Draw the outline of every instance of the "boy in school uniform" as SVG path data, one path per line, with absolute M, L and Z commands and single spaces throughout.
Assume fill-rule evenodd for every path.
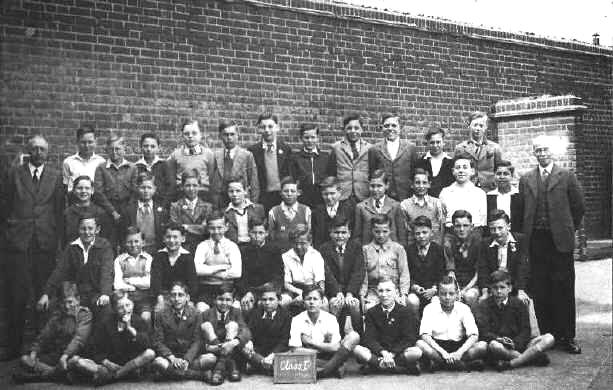
M 293 248 L 282 254 L 284 274 L 284 290 L 281 296 L 281 305 L 284 307 L 289 307 L 290 313 L 300 312 L 304 307 L 304 292 L 309 286 L 316 285 L 323 292 L 325 287 L 325 263 L 320 253 L 311 246 L 310 237 L 307 227 L 299 226 L 288 234 Z M 327 308 L 327 299 L 324 302 Z
M 251 221 L 256 219 L 263 220 L 266 216 L 263 206 L 253 202 L 245 196 L 247 195 L 243 184 L 239 178 L 231 177 L 227 181 L 227 189 L 229 201 L 225 206 L 225 217 L 228 225 L 228 229 L 226 233 L 226 237 L 239 245 L 244 245 L 250 242 L 249 228 Z
M 358 204 L 355 210 L 354 229 L 354 237 L 364 245 L 366 245 L 372 241 L 372 220 L 375 216 L 383 214 L 388 216 L 390 223 L 390 238 L 393 240 L 406 247 L 407 241 L 407 234 L 405 217 L 399 203 L 395 200 L 386 195 L 388 188 L 388 178 L 386 174 L 383 170 L 375 170 L 372 174 L 369 180 L 369 184 L 370 196 Z
M 285 352 L 289 349 L 288 345 L 291 322 L 291 317 L 287 310 L 280 306 L 280 293 L 278 288 L 271 283 L 267 283 L 260 289 L 258 299 L 259 305 L 249 314 L 248 325 L 252 335 L 252 340 L 248 341 L 243 348 L 242 352 L 247 362 L 253 370 L 269 375 L 273 375 L 273 366 L 275 354 Z
M 232 306 L 235 300 L 233 286 L 225 284 L 216 286 L 215 301 L 214 305 L 203 314 L 202 335 L 205 345 L 205 353 L 199 357 L 199 368 L 204 369 L 214 368 L 209 383 L 213 385 L 221 385 L 226 378 L 233 383 L 241 380 L 241 376 L 237 362 L 241 357 L 241 352 L 251 337 L 251 333 L 239 309 Z
M 207 225 L 210 238 L 198 244 L 194 257 L 194 262 L 199 285 L 198 288 L 198 294 L 194 298 L 198 308 L 201 312 L 205 311 L 214 303 L 219 286 L 223 284 L 234 286 L 235 281 L 241 277 L 242 271 L 242 263 L 241 254 L 237 244 L 226 238 L 227 224 L 224 216 L 221 211 L 215 211 L 210 215 Z M 239 302 L 233 303 L 238 306 Z
M 239 295 L 242 309 L 245 314 L 253 309 L 256 304 L 259 289 L 266 285 L 270 284 L 276 288 L 281 289 L 284 277 L 283 262 L 280 252 L 266 240 L 268 235 L 265 219 L 252 219 L 249 223 L 249 230 L 250 242 L 240 247 L 242 260 L 242 275 L 240 280 L 236 284 L 238 297 Z
M 355 212 L 355 204 L 350 200 L 340 201 L 341 191 L 339 183 L 335 177 L 326 177 L 320 184 L 322 198 L 324 203 L 318 205 L 312 210 L 311 221 L 311 228 L 313 244 L 315 248 L 319 248 L 324 243 L 328 241 L 330 237 L 329 232 L 329 226 L 333 219 L 338 216 L 347 220 L 349 224 L 349 229 L 353 231 Z
M 316 352 L 318 361 L 317 378 L 325 378 L 335 376 L 342 379 L 344 373 L 344 364 L 360 340 L 359 333 L 351 331 L 341 338 L 339 326 L 335 316 L 322 310 L 324 295 L 323 291 L 316 286 L 311 286 L 304 291 L 305 310 L 291 319 L 290 336 L 288 345 L 293 352 Z
M 201 351 L 202 347 L 201 329 L 202 317 L 195 307 L 188 304 L 190 299 L 188 287 L 183 282 L 172 282 L 169 294 L 169 304 L 161 311 L 156 314 L 153 338 L 153 347 L 157 355 L 152 364 L 156 374 L 154 379 L 158 381 L 167 380 L 185 380 L 192 379 L 204 381 L 207 376 L 205 371 L 199 370 L 197 358 Z
M 512 185 L 512 182 L 515 170 L 510 161 L 505 160 L 495 161 L 495 178 L 496 188 L 487 193 L 487 213 L 488 218 L 494 210 L 503 210 L 509 216 L 512 232 L 522 232 L 523 228 L 522 224 L 524 211 L 523 204 L 523 200 L 517 188 Z
M 441 244 L 444 231 L 444 226 L 446 218 L 446 211 L 440 199 L 433 197 L 428 194 L 431 183 L 429 173 L 420 168 L 416 168 L 413 180 L 413 189 L 414 193 L 412 197 L 401 201 L 400 206 L 404 213 L 406 220 L 408 236 L 407 242 L 409 246 L 415 242 L 414 231 L 411 229 L 413 220 L 420 216 L 427 216 L 431 222 L 432 228 L 432 241 Z
M 13 375 L 14 381 L 18 383 L 33 382 L 53 382 L 62 380 L 66 374 L 69 359 L 80 352 L 90 335 L 92 327 L 92 313 L 88 308 L 80 305 L 80 298 L 75 283 L 65 282 L 62 286 L 61 303 L 58 309 L 53 312 L 48 321 L 28 350 L 21 358 L 20 362 L 24 370 Z
M 453 173 L 456 181 L 441 191 L 440 198 L 446 210 L 447 215 L 446 226 L 450 231 L 453 224 L 451 217 L 456 210 L 467 210 L 472 216 L 474 227 L 483 234 L 487 226 L 487 200 L 485 192 L 473 184 L 471 178 L 475 173 L 474 166 L 475 162 L 471 155 L 464 153 L 459 153 L 454 158 Z
M 211 188 L 211 202 L 218 208 L 224 208 L 230 200 L 228 194 L 228 185 L 231 178 L 239 181 L 245 190 L 248 198 L 251 202 L 256 203 L 259 197 L 260 187 L 257 167 L 252 153 L 238 144 L 238 138 L 239 134 L 238 127 L 234 121 L 221 121 L 219 125 L 219 134 L 224 148 L 213 150 L 213 157 L 212 170 L 210 174 Z
M 353 352 L 359 362 L 365 364 L 367 368 L 374 371 L 393 372 L 404 372 L 418 376 L 421 372 L 419 360 L 422 355 L 422 351 L 416 344 L 418 337 L 418 316 L 413 313 L 406 307 L 397 303 L 397 288 L 392 280 L 380 280 L 377 286 L 377 292 L 380 303 L 367 311 L 365 318 L 365 332 L 360 345 L 356 346 Z
M 76 131 L 77 146 L 78 150 L 76 154 L 69 156 L 64 159 L 62 166 L 63 183 L 66 188 L 67 193 L 71 192 L 73 188 L 73 184 L 75 179 L 80 176 L 88 176 L 93 182 L 95 177 L 95 172 L 98 166 L 105 163 L 105 159 L 101 156 L 95 153 L 96 149 L 96 135 L 93 127 L 86 125 Z
M 479 258 L 481 251 L 481 236 L 480 232 L 473 231 L 472 216 L 467 210 L 457 210 L 452 214 L 453 232 L 444 236 L 444 246 L 445 260 L 447 273 L 455 279 L 459 288 L 459 298 L 465 303 L 472 308 L 477 302 L 479 296 L 478 283 L 478 276 Z
M 262 204 L 267 212 L 274 206 L 280 204 L 281 178 L 294 175 L 292 160 L 292 148 L 278 139 L 279 125 L 279 121 L 276 115 L 269 113 L 264 113 L 259 115 L 256 125 L 259 133 L 261 137 L 261 141 L 247 148 L 253 155 L 256 164 L 258 175 L 258 180 L 260 187 L 258 203 Z
M 286 251 L 292 246 L 288 238 L 289 233 L 299 225 L 305 226 L 309 230 L 311 225 L 311 209 L 307 206 L 300 203 L 297 200 L 300 193 L 300 189 L 297 181 L 291 177 L 286 177 L 281 180 L 281 194 L 282 202 L 271 209 L 268 214 L 268 224 L 270 241 L 276 244 L 282 252 Z
M 152 302 L 152 297 L 150 289 L 151 283 L 152 256 L 143 250 L 143 245 L 144 241 L 140 230 L 136 227 L 129 227 L 126 231 L 124 243 L 126 251 L 115 258 L 114 263 L 114 290 L 117 295 L 127 294 L 134 304 L 134 313 L 138 315 L 147 322 L 151 324 Z
M 208 199 L 210 187 L 209 175 L 211 171 L 211 166 L 212 154 L 211 150 L 202 144 L 202 134 L 200 124 L 198 120 L 190 119 L 183 122 L 181 129 L 183 141 L 183 145 L 180 146 L 171 153 L 167 161 L 168 173 L 172 186 L 169 190 L 171 202 L 176 200 L 180 197 L 178 189 L 181 183 L 182 174 L 188 170 L 196 170 L 198 177 L 198 195 L 204 199 Z
M 362 247 L 358 241 L 350 240 L 351 232 L 348 221 L 340 216 L 336 216 L 332 221 L 329 228 L 330 232 L 330 239 L 320 247 L 320 253 L 325 263 L 326 293 L 329 300 L 330 313 L 336 316 L 343 329 L 355 329 L 358 333 L 362 334 L 362 321 L 359 295 L 365 272 Z
M 299 202 L 306 205 L 312 209 L 317 206 L 323 203 L 321 192 L 320 183 L 325 177 L 328 158 L 318 147 L 319 139 L 319 127 L 313 124 L 307 123 L 303 123 L 300 127 L 300 137 L 303 147 L 300 151 L 293 153 L 293 160 L 295 176 L 301 189 L 301 193 L 298 199 Z
M 420 312 L 437 294 L 437 288 L 438 282 L 442 279 L 445 274 L 446 268 L 444 250 L 442 246 L 432 240 L 432 224 L 428 217 L 424 216 L 419 216 L 412 221 L 412 228 L 415 234 L 415 242 L 408 247 L 407 256 L 408 263 L 411 280 L 410 293 L 408 297 L 408 306 L 416 314 Z
M 100 228 L 94 215 L 83 215 L 79 222 L 79 237 L 67 245 L 60 257 L 54 270 L 47 282 L 42 295 L 37 304 L 39 310 L 46 310 L 49 306 L 50 297 L 55 297 L 59 287 L 66 281 L 74 281 L 80 293 L 80 301 L 82 305 L 87 307 L 95 314 L 99 314 L 110 302 L 113 284 L 113 251 L 109 242 L 98 235 Z
M 495 364 L 497 371 L 503 371 L 513 369 L 524 365 L 533 364 L 539 366 L 547 366 L 550 361 L 546 353 L 555 343 L 554 336 L 548 333 L 533 338 L 529 337 L 531 332 L 528 310 L 525 304 L 515 297 L 511 296 L 512 284 L 511 275 L 505 270 L 496 270 L 489 275 L 491 295 L 485 300 L 480 302 L 477 312 L 477 323 L 479 327 L 480 339 L 488 344 L 488 356 Z
M 172 285 L 175 281 L 179 281 L 187 286 L 189 291 L 196 295 L 198 286 L 197 278 L 193 254 L 186 250 L 182 246 L 185 241 L 185 230 L 182 225 L 170 222 L 165 228 L 164 239 L 164 247 L 155 253 L 151 268 L 151 295 L 156 298 L 157 302 L 155 312 L 161 311 L 169 302 L 169 295 Z
M 128 226 L 137 226 L 143 235 L 145 243 L 144 250 L 149 253 L 154 253 L 162 247 L 164 231 L 164 227 L 169 218 L 167 208 L 162 204 L 154 199 L 156 189 L 154 176 L 147 172 L 138 175 L 136 181 L 137 199 L 132 199 L 127 205 L 123 214 L 123 235 Z
M 166 161 L 161 159 L 158 154 L 160 143 L 159 137 L 154 133 L 145 133 L 141 136 L 139 144 L 142 156 L 135 164 L 137 171 L 137 175 L 147 171 L 152 174 L 154 178 L 154 183 L 156 187 L 156 193 L 154 197 L 156 200 L 165 205 L 170 204 L 170 189 L 174 187 L 175 177 L 170 178 Z
M 413 143 L 407 140 L 400 139 L 401 128 L 399 115 L 388 113 L 382 116 L 381 122 L 381 126 L 385 139 L 373 146 L 369 151 L 371 163 L 370 166 L 371 173 L 376 169 L 383 169 L 390 180 L 390 184 L 388 190 L 388 195 L 395 200 L 400 201 L 410 197 L 413 191 L 411 182 L 418 159 L 416 147 Z
M 442 189 L 452 184 L 455 180 L 452 173 L 453 165 L 453 159 L 444 152 L 445 132 L 441 127 L 432 127 L 427 130 L 425 137 L 428 147 L 428 151 L 417 163 L 417 167 L 424 169 L 428 173 L 431 180 L 431 185 L 428 191 L 429 196 L 438 198 Z
M 458 300 L 458 291 L 456 282 L 452 277 L 446 276 L 438 284 L 438 300 L 432 302 L 425 307 L 422 318 L 419 332 L 421 339 L 417 341 L 417 345 L 423 352 L 424 362 L 432 372 L 441 368 L 460 370 L 482 370 L 484 366 L 483 359 L 487 352 L 487 344 L 482 341 L 478 341 L 479 333 L 474 317 L 469 307 Z
M 133 302 L 125 295 L 114 300 L 113 305 L 113 313 L 102 321 L 95 329 L 88 345 L 88 351 L 82 356 L 75 356 L 69 360 L 69 366 L 71 370 L 82 375 L 92 381 L 94 385 L 98 386 L 131 378 L 140 378 L 142 368 L 152 362 L 155 357 L 155 352 L 151 348 L 150 325 L 139 317 L 133 314 Z
M 111 135 L 107 141 L 106 146 L 106 152 L 109 157 L 107 161 L 96 168 L 94 178 L 94 187 L 95 191 L 99 196 L 106 207 L 106 211 L 112 216 L 115 222 L 118 222 L 121 217 L 120 213 L 133 195 L 135 190 L 135 183 L 137 172 L 136 167 L 125 158 L 125 146 L 123 138 L 116 135 Z M 117 236 L 116 240 L 120 240 Z
M 375 216 L 371 221 L 373 240 L 362 248 L 365 268 L 365 274 L 360 291 L 360 295 L 363 299 L 366 311 L 379 303 L 376 289 L 380 280 L 387 279 L 392 280 L 399 291 L 396 297 L 397 302 L 403 305 L 406 304 L 410 286 L 410 276 L 405 249 L 400 244 L 390 239 L 391 231 L 391 223 L 390 218 L 386 214 Z
M 204 201 L 198 196 L 199 182 L 198 173 L 194 170 L 186 170 L 182 175 L 181 181 L 183 196 L 177 201 L 172 203 L 170 207 L 170 221 L 176 223 L 182 224 L 186 232 L 184 247 L 193 254 L 197 245 L 205 239 L 206 229 L 206 222 L 213 209 L 213 204 Z

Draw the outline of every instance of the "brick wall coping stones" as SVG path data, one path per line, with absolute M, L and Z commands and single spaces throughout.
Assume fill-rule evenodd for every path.
M 494 104 L 490 116 L 495 119 L 498 118 L 506 118 L 522 116 L 527 116 L 549 114 L 564 112 L 582 111 L 588 108 L 586 105 L 581 104 L 582 99 L 572 94 L 554 96 L 548 95 L 544 95 L 536 97 L 528 97 L 513 99 L 501 100 Z

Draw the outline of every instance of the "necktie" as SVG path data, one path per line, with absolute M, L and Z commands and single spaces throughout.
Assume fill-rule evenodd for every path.
M 265 320 L 271 321 L 273 320 L 272 313 L 266 312 L 265 315 Z
M 150 208 L 149 203 L 144 203 L 142 207 L 142 214 L 145 215 L 149 215 L 150 213 Z
M 355 142 L 353 143 L 350 142 L 351 149 L 354 161 L 356 159 L 357 159 L 359 154 L 356 143 Z
M 213 253 L 217 255 L 221 253 L 220 248 L 219 242 L 215 242 L 214 249 Z
M 273 144 L 267 144 L 267 153 L 273 153 Z
M 328 207 L 327 210 L 328 210 L 328 214 L 330 218 L 334 218 L 336 214 L 336 213 L 333 207 Z
M 38 190 L 39 182 L 39 177 L 38 168 L 35 168 L 34 173 L 33 171 L 32 181 L 35 189 Z
M 221 321 L 223 323 L 225 323 L 226 319 L 226 317 L 227 313 L 220 313 Z
M 543 182 L 547 182 L 549 175 L 549 173 L 546 169 L 542 171 L 542 176 L 541 174 L 542 180 Z
M 195 147 L 190 147 L 189 149 L 189 153 L 190 155 L 194 155 L 196 154 L 196 150 Z
M 377 199 L 379 200 L 375 200 L 375 206 L 378 211 L 381 207 L 381 200 Z
M 233 163 L 233 161 L 230 154 L 230 150 L 226 150 L 224 158 L 224 164 L 223 171 L 224 179 L 228 180 L 232 173 Z
M 344 254 L 343 248 L 344 247 L 341 246 L 337 247 L 337 252 L 341 258 Z

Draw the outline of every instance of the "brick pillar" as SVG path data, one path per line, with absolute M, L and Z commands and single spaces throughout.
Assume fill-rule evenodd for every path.
M 554 150 L 554 157 L 557 164 L 576 172 L 581 182 L 581 159 L 577 160 L 577 146 L 580 142 L 582 134 L 582 113 L 587 107 L 581 104 L 581 99 L 573 95 L 551 96 L 546 95 L 537 97 L 502 100 L 495 103 L 491 117 L 496 124 L 499 143 L 503 151 L 504 158 L 512 161 L 519 175 L 538 165 L 536 159 L 533 155 L 531 140 L 538 135 L 548 135 L 560 137 L 561 143 L 558 150 Z M 577 243 L 575 253 L 575 258 L 581 260 L 585 259 L 587 245 L 583 222 L 577 233 Z

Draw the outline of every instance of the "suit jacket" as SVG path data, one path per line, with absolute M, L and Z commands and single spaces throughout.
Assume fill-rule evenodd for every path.
M 32 238 L 36 237 L 38 247 L 43 250 L 53 252 L 57 249 L 63 230 L 63 219 L 64 193 L 61 173 L 46 164 L 40 178 L 38 192 L 34 186 L 28 164 L 12 167 L 8 172 L 6 182 L 1 186 L 0 197 L 0 220 L 6 220 L 6 229 L 3 229 L 2 240 L 5 246 L 14 250 L 25 251 L 30 247 Z
M 263 318 L 264 312 L 263 307 L 257 307 L 252 310 L 249 315 L 248 326 L 252 333 L 254 348 L 255 352 L 263 356 L 267 356 L 271 353 L 278 353 L 288 351 L 289 336 L 291 324 L 291 316 L 287 310 L 279 306 L 273 319 L 269 322 Z
M 511 276 L 513 284 L 514 290 L 526 289 L 530 271 L 528 256 L 529 245 L 525 235 L 518 233 L 513 233 L 516 243 L 507 245 L 507 269 Z M 491 243 L 496 239 L 492 237 L 484 239 L 480 249 L 478 272 L 478 284 L 480 289 L 489 287 L 490 283 L 490 274 L 499 268 L 498 257 L 498 246 L 490 247 Z
M 413 176 L 418 157 L 415 145 L 409 141 L 401 139 L 399 142 L 399 148 L 396 157 L 392 159 L 386 146 L 386 141 L 379 142 L 368 151 L 371 155 L 369 169 L 371 174 L 377 169 L 383 169 L 386 173 L 389 179 L 388 195 L 393 198 L 399 201 L 406 199 L 412 195 L 412 188 Z
M 313 246 L 317 249 L 324 243 L 330 240 L 329 231 L 329 225 L 333 219 L 328 214 L 325 204 L 321 204 L 312 209 L 311 220 L 311 227 Z M 349 229 L 353 232 L 355 213 L 355 203 L 350 198 L 339 202 L 336 215 L 344 217 L 349 223 Z
M 208 217 L 213 212 L 213 205 L 198 198 L 193 213 L 189 210 L 187 198 L 182 198 L 175 202 L 172 203 L 170 209 L 170 221 L 184 225 L 187 225 L 186 243 L 184 247 L 193 253 L 198 243 L 205 239 L 206 232 L 206 224 Z
M 429 173 L 431 180 L 431 185 L 428 194 L 438 198 L 443 188 L 452 184 L 455 180 L 452 172 L 453 166 L 453 159 L 446 157 L 443 159 L 438 176 L 433 176 L 431 158 L 424 156 L 420 159 L 419 159 L 416 166 L 425 170 Z
M 378 213 L 372 204 L 373 200 L 369 197 L 358 204 L 355 211 L 354 228 L 354 238 L 359 239 L 363 246 L 367 244 L 373 240 L 371 221 Z M 390 238 L 395 241 L 406 247 L 408 238 L 404 212 L 402 210 L 399 203 L 388 196 L 385 196 L 382 208 L 382 214 L 387 214 L 391 222 L 391 231 Z
M 161 248 L 163 245 L 164 228 L 169 219 L 168 209 L 160 201 L 153 200 L 153 211 L 155 227 L 156 243 L 157 248 Z M 136 199 L 132 199 L 127 205 L 121 214 L 122 216 L 122 237 L 125 237 L 126 229 L 130 226 L 136 226 L 137 224 L 138 201 Z
M 585 211 L 583 193 L 575 174 L 554 164 L 549 176 L 546 194 L 547 198 L 549 223 L 554 243 L 559 252 L 573 252 L 575 239 L 575 231 L 579 227 Z M 524 205 L 523 224 L 523 233 L 530 238 L 535 220 L 537 204 L 537 177 L 540 173 L 538 167 L 520 177 L 519 191 L 522 196 Z
M 479 303 L 475 311 L 475 317 L 479 330 L 479 339 L 488 342 L 499 337 L 508 337 L 512 339 L 515 345 L 515 350 L 523 352 L 530 340 L 530 324 L 528 308 L 525 304 L 515 297 L 510 296 L 506 304 L 503 308 L 499 308 L 492 295 L 489 298 Z
M 153 341 L 153 346 L 157 355 L 163 357 L 174 355 L 190 362 L 199 355 L 202 347 L 202 341 L 200 335 L 200 327 L 202 323 L 202 317 L 195 307 L 186 305 L 180 318 L 175 314 L 174 308 L 167 305 L 164 310 L 155 314 L 155 321 Z
M 299 183 L 301 194 L 298 201 L 312 208 L 324 202 L 321 196 L 321 189 L 319 184 L 326 176 L 326 170 L 328 162 L 328 154 L 318 148 L 317 154 L 314 154 L 312 160 L 310 155 L 302 149 L 292 154 L 295 178 Z
M 280 179 L 286 176 L 293 176 L 292 151 L 290 147 L 278 139 L 276 146 L 278 170 Z M 264 154 L 265 151 L 262 146 L 262 142 L 259 142 L 249 147 L 248 149 L 253 155 L 257 169 L 257 174 L 259 185 L 259 191 L 261 192 L 266 191 L 267 184 Z
M 255 203 L 259 199 L 260 188 L 258 172 L 253 154 L 248 150 L 239 146 L 236 150 L 232 163 L 232 167 L 231 176 L 240 178 L 243 185 L 248 194 L 250 200 Z M 209 174 L 211 189 L 211 194 L 213 198 L 213 204 L 218 204 L 223 192 L 228 191 L 224 186 L 224 166 L 225 148 L 213 150 L 213 162 L 212 173 Z
M 511 196 L 510 214 L 511 228 L 513 232 L 522 232 L 523 216 L 523 208 L 524 208 L 522 196 L 518 193 L 514 193 Z M 487 206 L 488 224 L 490 214 L 493 210 L 497 209 L 497 195 L 489 194 L 491 195 L 487 195 Z
M 330 241 L 323 244 L 319 250 L 324 260 L 325 265 L 326 285 L 325 291 L 330 298 L 336 296 L 339 292 L 345 294 L 350 291 L 355 297 L 359 296 L 360 290 L 365 274 L 365 270 L 362 247 L 360 243 L 354 240 L 349 240 L 346 245 L 341 266 L 334 242 Z
M 227 238 L 236 243 L 238 243 L 238 227 L 236 219 L 236 211 L 233 209 L 226 209 L 224 213 L 226 218 L 228 229 L 225 235 Z M 262 221 L 266 221 L 267 217 L 264 208 L 261 204 L 253 203 L 246 208 L 248 222 L 257 219 Z
M 386 350 L 395 354 L 400 354 L 408 347 L 415 346 L 418 336 L 418 321 L 407 307 L 396 303 L 390 314 L 388 319 L 382 308 L 381 304 L 378 304 L 366 312 L 365 319 L 365 329 L 364 338 L 362 344 L 372 352 L 375 356 L 380 356 L 381 350 Z
M 328 161 L 328 165 L 326 169 L 328 176 L 335 176 L 341 185 L 341 200 L 347 199 L 353 195 L 361 201 L 367 198 L 369 194 L 368 181 L 372 154 L 368 153 L 372 145 L 363 139 L 359 140 L 360 149 L 357 158 L 354 159 L 348 139 L 343 139 L 334 143 Z

